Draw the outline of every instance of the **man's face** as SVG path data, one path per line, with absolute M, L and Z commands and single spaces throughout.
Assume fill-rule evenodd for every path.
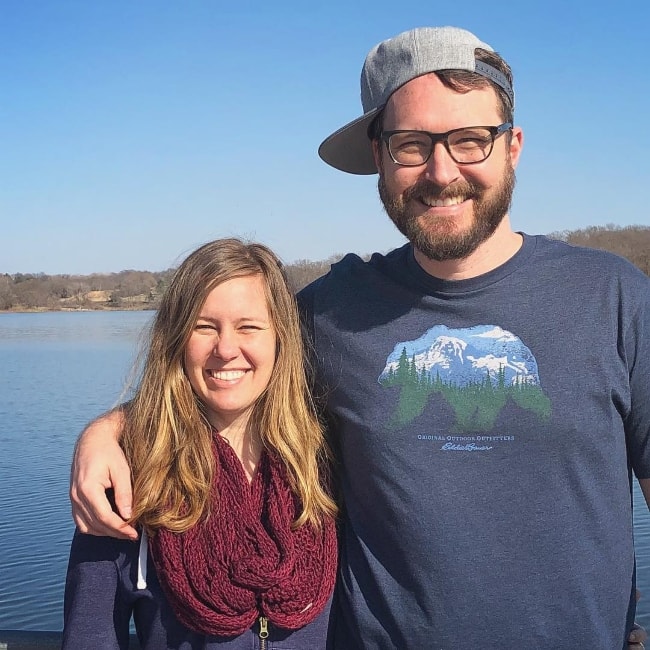
M 507 133 L 496 139 L 491 155 L 481 163 L 465 165 L 455 163 L 442 143 L 437 143 L 427 163 L 417 167 L 404 167 L 393 163 L 383 143 L 375 148 L 375 157 L 379 171 L 379 194 L 387 213 L 400 231 L 429 259 L 440 261 L 466 258 L 494 233 L 509 209 L 515 182 L 514 168 L 517 162 L 522 142 L 521 129 L 514 128 L 511 141 Z M 422 130 L 438 133 L 469 126 L 496 126 L 502 123 L 497 107 L 496 93 L 490 88 L 460 93 L 445 87 L 435 75 L 431 74 L 413 79 L 392 95 L 384 111 L 384 130 Z

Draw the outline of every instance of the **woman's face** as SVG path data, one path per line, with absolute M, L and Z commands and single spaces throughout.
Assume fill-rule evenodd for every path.
M 251 408 L 267 387 L 274 367 L 276 352 L 276 336 L 271 320 L 264 291 L 263 278 L 259 274 L 227 280 L 214 288 L 207 297 L 186 347 L 184 355 L 184 367 L 193 390 L 207 408 L 210 422 L 218 430 L 222 430 L 237 421 L 247 420 Z

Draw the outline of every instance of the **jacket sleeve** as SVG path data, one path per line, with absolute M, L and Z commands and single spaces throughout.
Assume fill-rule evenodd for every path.
M 129 650 L 129 625 L 132 607 L 124 596 L 119 567 L 123 564 L 124 554 L 129 552 L 128 542 L 107 537 L 100 537 L 83 534 L 76 530 L 73 538 L 67 572 L 64 601 L 64 625 L 62 650 Z

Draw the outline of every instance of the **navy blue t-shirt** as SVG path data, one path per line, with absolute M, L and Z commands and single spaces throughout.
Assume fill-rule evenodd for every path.
M 635 573 L 631 495 L 631 469 L 641 478 L 650 477 L 650 280 L 625 260 L 606 252 L 575 247 L 545 238 L 525 236 L 521 250 L 503 266 L 477 278 L 449 282 L 431 277 L 417 264 L 410 245 L 365 262 L 350 254 L 298 296 L 313 339 L 317 385 L 341 456 L 344 519 L 335 649 L 484 650 L 511 648 L 613 650 L 623 647 L 634 616 Z

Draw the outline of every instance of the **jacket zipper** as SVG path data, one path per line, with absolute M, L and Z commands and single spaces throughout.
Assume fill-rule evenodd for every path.
M 267 639 L 269 635 L 268 628 L 268 620 L 265 616 L 260 616 L 258 620 L 259 620 L 259 627 L 260 627 L 258 636 L 260 640 L 260 650 L 267 650 Z

